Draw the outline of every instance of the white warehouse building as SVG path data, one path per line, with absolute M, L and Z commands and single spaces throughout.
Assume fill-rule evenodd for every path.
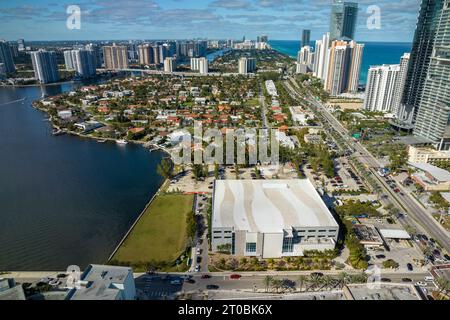
M 228 251 L 237 256 L 272 258 L 303 256 L 305 251 L 316 250 L 324 251 L 334 249 L 338 239 L 339 225 L 309 180 L 217 180 L 215 184 L 213 204 L 212 233 L 211 237 L 213 251 Z

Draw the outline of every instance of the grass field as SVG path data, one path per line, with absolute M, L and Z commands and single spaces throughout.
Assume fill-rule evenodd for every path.
M 192 213 L 193 200 L 193 196 L 177 195 L 160 195 L 152 203 L 128 237 L 111 260 L 111 263 L 115 264 L 132 266 L 138 269 L 145 268 L 145 265 L 151 262 L 158 264 L 171 264 L 185 251 L 187 240 L 187 232 L 186 219 L 188 215 Z

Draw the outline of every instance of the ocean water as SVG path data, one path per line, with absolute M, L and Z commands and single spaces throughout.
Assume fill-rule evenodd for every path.
M 0 134 L 2 140 L 0 150 L 0 270 L 21 271 L 25 270 L 32 271 L 40 270 L 63 271 L 70 265 L 78 265 L 83 268 L 90 263 L 104 263 L 159 187 L 163 180 L 155 174 L 157 165 L 163 156 L 159 151 L 151 153 L 142 147 L 131 145 L 125 147 L 110 143 L 100 144 L 91 140 L 70 136 L 53 137 L 50 122 L 44 121 L 47 115 L 31 107 L 31 102 L 44 94 L 53 95 L 73 89 L 72 83 L 45 87 L 0 88 Z
M 398 64 L 402 55 L 407 52 L 410 52 L 412 48 L 412 43 L 377 42 L 360 42 L 365 44 L 365 46 L 361 71 L 360 84 L 366 84 L 367 76 L 369 68 L 373 65 L 390 64 Z M 269 43 L 272 47 L 272 48 L 282 53 L 290 56 L 296 59 L 297 54 L 300 49 L 300 41 L 274 40 Z M 311 46 L 314 48 L 315 42 L 311 42 Z

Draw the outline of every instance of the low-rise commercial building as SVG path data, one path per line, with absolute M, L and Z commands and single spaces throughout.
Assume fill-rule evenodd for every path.
M 432 165 L 428 164 L 411 163 L 409 164 L 419 171 L 412 175 L 412 179 L 418 184 L 422 186 L 425 191 L 450 191 L 450 172 Z
M 321 251 L 334 249 L 338 237 L 339 227 L 335 219 L 309 180 L 219 180 L 215 182 L 213 205 L 212 232 L 212 245 L 213 251 L 223 251 L 226 247 L 233 255 L 242 256 L 250 256 L 266 258 L 279 258 L 287 256 L 302 256 L 304 251 L 317 250 Z
M 121 267 L 101 265 L 89 265 L 80 278 L 79 288 L 75 288 L 70 290 L 65 300 L 135 300 L 136 294 L 135 284 L 132 269 L 127 267 Z
M 439 151 L 431 148 L 423 147 L 409 146 L 408 153 L 408 159 L 410 163 L 428 164 L 435 165 L 441 163 L 450 162 L 450 151 Z

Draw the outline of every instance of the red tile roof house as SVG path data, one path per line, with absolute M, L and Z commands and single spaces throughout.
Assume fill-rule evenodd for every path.
M 97 108 L 99 109 L 97 109 L 99 113 L 101 113 L 108 114 L 110 111 L 109 107 L 103 106 L 99 107 Z
M 281 123 L 285 121 L 286 117 L 284 114 L 277 114 L 273 115 L 273 118 L 276 122 Z
M 167 121 L 170 125 L 179 126 L 180 126 L 181 122 L 181 121 L 178 117 L 170 116 L 168 118 L 167 116 Z

